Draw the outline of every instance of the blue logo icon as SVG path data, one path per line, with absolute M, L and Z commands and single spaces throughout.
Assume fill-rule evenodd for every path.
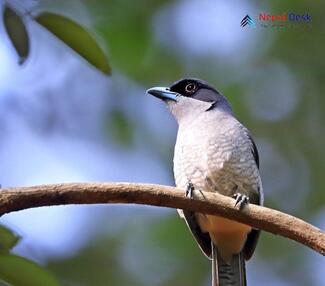
M 247 25 L 250 27 L 255 27 L 255 23 L 253 19 L 248 15 L 246 15 L 241 21 L 241 27 L 245 27 Z

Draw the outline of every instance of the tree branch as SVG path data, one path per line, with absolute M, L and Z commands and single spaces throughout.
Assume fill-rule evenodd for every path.
M 56 205 L 81 204 L 131 203 L 185 209 L 203 213 L 217 215 L 250 225 L 253 227 L 286 237 L 301 243 L 307 246 L 325 256 L 325 232 L 299 219 L 287 214 L 268 208 L 249 204 L 240 211 L 234 207 L 234 199 L 218 194 L 198 191 L 194 191 L 194 199 L 185 198 L 184 190 L 166 186 L 147 184 L 119 183 L 76 183 L 74 184 L 57 184 L 5 189 L 0 190 L 0 216 L 11 212 L 35 207 Z

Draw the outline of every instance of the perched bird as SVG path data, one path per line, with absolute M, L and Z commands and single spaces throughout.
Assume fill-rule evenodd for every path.
M 218 193 L 235 198 L 235 206 L 244 207 L 248 202 L 263 205 L 263 196 L 262 185 L 259 172 L 259 155 L 255 144 L 249 132 L 235 117 L 228 102 L 224 96 L 206 82 L 198 79 L 189 78 L 179 80 L 168 88 L 156 87 L 148 89 L 148 93 L 164 101 L 179 125 L 174 155 L 174 173 L 176 186 L 185 190 L 187 195 L 191 196 L 194 188 L 204 191 Z M 246 284 L 245 260 L 251 258 L 256 246 L 260 231 L 244 224 L 221 217 L 209 215 L 183 210 L 179 210 L 180 215 L 184 218 L 190 230 L 204 254 L 212 260 L 212 286 L 238 285 L 242 286 Z

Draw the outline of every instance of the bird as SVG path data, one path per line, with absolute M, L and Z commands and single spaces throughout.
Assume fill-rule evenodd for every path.
M 207 82 L 196 78 L 184 78 L 175 82 L 169 87 L 155 87 L 148 89 L 147 93 L 163 101 L 166 105 L 178 124 L 177 137 L 174 152 L 173 167 L 176 187 L 183 189 L 188 197 L 193 197 L 194 190 L 217 193 L 235 198 L 235 206 L 242 210 L 250 203 L 263 205 L 264 198 L 262 184 L 259 169 L 259 154 L 250 132 L 235 116 L 230 105 L 225 96 Z M 178 210 L 179 214 L 183 218 L 201 250 L 212 262 L 212 286 L 242 286 L 247 285 L 245 265 L 245 261 L 252 257 L 261 231 L 251 226 L 218 216 L 204 214 L 186 210 Z

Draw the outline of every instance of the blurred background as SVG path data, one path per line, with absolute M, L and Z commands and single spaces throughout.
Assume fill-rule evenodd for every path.
M 123 0 L 13 1 L 28 11 L 53 11 L 63 14 L 91 30 L 107 53 L 113 76 L 103 75 L 34 21 L 26 21 L 31 40 L 31 54 L 23 66 L 18 65 L 17 56 L 4 30 L 3 23 L 0 24 L 0 181 L 3 188 L 48 183 L 68 182 L 111 181 L 140 182 L 173 185 L 172 160 L 177 126 L 162 103 L 144 93 L 147 88 L 158 85 L 168 85 L 182 77 L 192 76 L 207 80 L 228 98 L 238 118 L 251 130 L 260 153 L 261 171 L 267 206 L 295 215 L 323 229 L 325 225 L 324 160 L 325 52 L 325 1 L 283 1 L 169 0 Z M 64 285 L 182 285 L 193 286 L 210 284 L 210 263 L 201 253 L 186 227 L 173 209 L 126 205 L 45 207 L 7 214 L 0 221 L 23 238 L 13 251 L 44 266 Z M 263 232 L 255 254 L 247 265 L 248 285 L 324 285 L 325 260 L 322 256 L 292 241 Z M 257 18 L 260 12 L 279 14 L 285 12 L 310 13 L 312 22 L 282 27 L 261 27 Z M 247 13 L 256 21 L 256 28 L 240 27 L 240 22 Z

